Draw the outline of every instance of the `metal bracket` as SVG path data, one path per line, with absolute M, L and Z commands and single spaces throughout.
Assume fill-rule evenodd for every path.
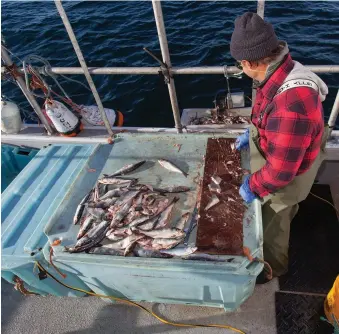
M 149 50 L 145 47 L 142 49 L 146 52 L 154 59 L 160 64 L 160 69 L 159 74 L 161 74 L 164 78 L 165 83 L 168 84 L 169 84 L 172 77 L 170 73 L 170 69 L 166 63 L 165 63 L 156 56 Z

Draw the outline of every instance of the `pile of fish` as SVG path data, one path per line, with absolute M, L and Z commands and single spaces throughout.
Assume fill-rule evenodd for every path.
M 110 255 L 121 255 L 125 256 L 131 253 L 136 256 L 151 257 L 168 257 L 192 254 L 197 249 L 193 247 L 188 247 L 176 250 L 172 248 L 183 242 L 186 235 L 184 228 L 191 215 L 189 212 L 183 214 L 175 226 L 171 226 L 171 218 L 174 207 L 179 200 L 175 193 L 189 192 L 190 188 L 183 186 L 173 186 L 159 189 L 149 185 L 138 183 L 138 178 L 128 178 L 122 177 L 143 165 L 145 161 L 126 166 L 110 175 L 105 175 L 97 181 L 95 186 L 83 199 L 78 206 L 74 218 L 73 224 L 80 224 L 80 229 L 77 236 L 77 243 L 71 247 L 65 247 L 65 251 L 72 253 L 83 252 Z M 187 176 L 184 172 L 172 163 L 166 160 L 158 160 L 161 166 L 171 171 Z
M 249 124 L 249 120 L 245 117 L 239 116 L 231 116 L 223 114 L 219 114 L 218 116 L 208 117 L 192 117 L 190 120 L 190 125 L 202 125 L 223 124 L 228 124 L 226 125 L 233 124 Z

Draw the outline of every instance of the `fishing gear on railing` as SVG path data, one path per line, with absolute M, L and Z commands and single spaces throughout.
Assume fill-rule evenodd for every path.
M 52 72 L 52 68 L 49 62 L 45 59 L 39 56 L 34 55 L 30 55 L 24 59 L 23 64 L 27 88 L 32 89 L 31 91 L 34 95 L 45 99 L 46 113 L 56 128 L 62 135 L 73 136 L 80 132 L 83 126 L 79 118 L 83 118 L 88 124 L 96 126 L 103 125 L 103 121 L 97 106 L 89 106 L 79 105 L 74 102 L 73 101 L 59 82 L 56 75 Z M 123 126 L 123 116 L 121 112 L 106 108 L 103 108 L 112 127 L 115 126 Z M 52 78 L 55 83 L 59 88 L 63 95 L 59 94 L 52 89 L 43 78 L 42 76 Z M 80 81 L 61 75 L 66 80 L 77 83 L 90 92 L 90 89 Z M 63 103 L 54 100 L 55 96 L 71 108 L 75 112 L 75 116 Z M 39 67 L 31 65 L 34 62 L 39 62 L 44 65 Z M 39 94 L 34 91 L 39 88 L 43 91 L 43 95 Z M 31 83 L 29 80 L 29 73 L 31 76 Z

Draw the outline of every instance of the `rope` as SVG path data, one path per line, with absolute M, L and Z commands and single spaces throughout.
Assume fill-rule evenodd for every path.
M 14 288 L 18 291 L 22 293 L 22 294 L 26 296 L 29 295 L 37 295 L 37 293 L 31 292 L 27 290 L 24 286 L 24 282 L 18 276 L 14 276 L 13 281 L 15 284 Z
M 332 203 L 325 199 L 319 196 L 314 194 L 315 193 L 310 192 L 311 195 L 325 202 L 334 208 L 334 209 L 337 213 L 339 216 L 339 211 Z
M 127 299 L 119 298 L 114 296 L 110 296 L 99 294 L 90 291 L 82 290 L 84 289 L 74 287 L 62 282 L 50 273 L 36 260 L 36 265 L 50 277 L 63 286 L 72 290 L 81 292 L 89 295 L 98 297 L 111 299 L 119 302 L 131 305 L 137 307 L 151 315 L 157 319 L 162 323 L 178 327 L 206 328 L 222 328 L 231 330 L 237 333 L 246 334 L 246 333 L 238 329 L 228 325 L 210 324 L 188 324 L 176 322 L 172 322 L 164 319 L 151 310 L 149 310 L 143 306 Z

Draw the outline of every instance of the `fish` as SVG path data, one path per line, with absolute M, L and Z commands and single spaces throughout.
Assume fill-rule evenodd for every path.
M 137 244 L 145 249 L 151 249 L 152 243 L 152 241 L 153 239 L 149 237 L 145 236 L 142 238 L 137 240 Z
M 194 253 L 197 249 L 197 247 L 193 247 L 189 246 L 190 247 L 179 247 L 171 249 L 161 250 L 160 251 L 161 253 L 170 255 L 180 257 L 187 256 Z
M 104 216 L 105 212 L 102 208 L 88 208 L 88 213 L 94 217 L 99 220 Z
M 141 192 L 139 191 L 127 191 L 125 195 L 122 197 L 120 197 L 116 203 L 118 205 L 123 205 L 131 200 L 132 200 Z
M 109 230 L 106 234 L 106 238 L 111 241 L 119 241 L 126 237 L 128 235 L 127 232 L 129 230 L 126 230 L 126 234 L 125 235 L 123 234 L 115 234 L 113 230 Z
M 132 164 L 130 164 L 125 166 L 113 173 L 114 174 L 109 175 L 109 177 L 111 177 L 128 174 L 129 173 L 135 170 L 141 166 L 147 161 L 145 160 Z
M 190 212 L 188 212 L 184 213 L 181 217 L 180 220 L 177 225 L 176 228 L 180 230 L 184 230 L 186 224 L 190 216 Z
M 79 204 L 77 207 L 73 220 L 73 224 L 75 225 L 78 224 L 81 218 L 85 208 L 85 205 L 83 204 Z
M 94 237 L 99 234 L 108 227 L 109 222 L 107 221 L 103 221 L 96 225 L 92 224 L 92 226 L 84 236 L 78 240 L 74 247 L 78 247 L 81 246 L 84 244 L 89 243 L 92 238 L 96 238 Z
M 134 227 L 147 221 L 150 220 L 150 216 L 143 216 L 139 217 L 132 221 L 129 225 L 130 229 L 132 227 Z
M 65 247 L 65 250 L 70 253 L 76 253 L 85 251 L 95 246 L 101 242 L 104 239 L 106 231 L 109 228 L 107 227 L 106 229 L 101 231 L 91 239 L 90 240 L 89 242 L 77 247 Z
M 159 159 L 158 161 L 162 167 L 163 167 L 173 172 L 175 172 L 180 173 L 186 177 L 189 175 L 183 171 L 178 167 L 171 162 L 167 160 L 163 159 Z
M 143 223 L 138 226 L 138 229 L 144 231 L 148 231 L 153 229 L 159 219 L 159 215 L 157 215 Z
M 186 192 L 190 191 L 190 188 L 185 186 L 168 186 L 170 187 L 158 188 L 153 188 L 153 190 L 162 194 L 169 193 L 177 193 Z
M 104 200 L 102 200 L 100 201 L 96 203 L 97 202 L 92 202 L 88 204 L 88 207 L 91 208 L 97 208 L 106 209 L 113 205 L 117 200 L 117 198 L 108 198 Z
M 80 205 L 82 205 L 86 203 L 89 199 L 93 192 L 93 189 L 91 189 L 89 193 L 83 198 L 79 204 Z
M 220 202 L 219 198 L 217 196 L 213 195 L 211 199 L 205 208 L 205 211 L 209 210 L 211 208 Z
M 103 184 L 116 185 L 120 185 L 129 186 L 138 181 L 139 180 L 135 178 L 131 179 L 126 179 L 115 177 L 107 176 L 98 180 L 99 183 Z
M 123 255 L 126 256 L 132 251 L 136 244 L 136 241 L 133 241 L 125 248 L 124 253 Z
M 172 256 L 168 254 L 164 254 L 159 252 L 160 251 L 147 250 L 140 247 L 135 247 L 133 251 L 133 254 L 138 257 L 158 258 L 171 258 Z
M 174 247 L 183 241 L 183 239 L 170 239 L 156 238 L 158 239 L 153 239 L 152 243 L 152 247 L 154 250 L 169 249 Z
M 120 250 L 117 250 L 103 246 L 99 247 L 94 247 L 89 250 L 88 253 L 92 254 L 103 255 L 123 256 L 124 252 Z
M 130 245 L 130 244 L 135 242 L 144 237 L 141 235 L 131 234 L 133 235 L 128 236 L 125 238 L 119 241 L 106 245 L 106 247 L 114 249 L 124 249 Z
M 99 200 L 105 200 L 109 198 L 118 197 L 120 197 L 123 193 L 124 191 L 121 189 L 114 189 L 109 191 L 99 198 Z
M 124 204 L 122 206 L 119 210 L 114 216 L 111 222 L 110 227 L 113 228 L 119 224 L 124 218 L 127 215 L 132 204 L 133 199 L 131 199 Z
M 151 231 L 140 231 L 141 234 L 148 236 L 152 238 L 173 239 L 183 238 L 185 236 L 185 232 L 182 231 L 182 230 L 166 228 L 164 229 L 159 229 Z
M 222 179 L 218 176 L 212 176 L 211 179 L 215 184 L 220 185 L 220 184 L 222 181 Z
M 92 216 L 89 216 L 84 222 L 81 226 L 77 236 L 77 239 L 79 239 L 83 237 L 92 226 L 92 225 L 95 220 Z
M 160 229 L 165 228 L 168 224 L 170 220 L 172 212 L 173 209 L 176 201 L 173 201 L 160 215 L 159 220 L 156 226 L 155 225 L 155 229 Z

